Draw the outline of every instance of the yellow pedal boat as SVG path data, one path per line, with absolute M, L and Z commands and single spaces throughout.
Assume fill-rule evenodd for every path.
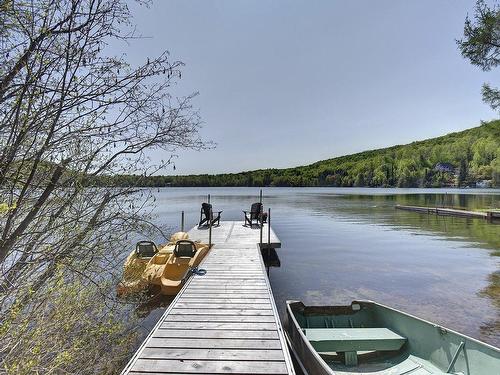
M 117 288 L 118 295 L 126 295 L 143 291 L 149 288 L 160 288 L 161 294 L 166 295 L 176 295 L 190 276 L 192 272 L 200 263 L 209 251 L 208 245 L 203 243 L 190 241 L 186 232 L 177 232 L 171 237 L 169 242 L 158 250 L 155 244 L 150 241 L 142 241 L 137 243 L 136 247 L 127 258 L 124 265 L 123 279 Z

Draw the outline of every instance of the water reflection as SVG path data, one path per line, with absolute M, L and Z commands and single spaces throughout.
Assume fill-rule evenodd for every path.
M 142 300 L 141 302 L 137 304 L 135 309 L 135 313 L 138 317 L 143 318 L 147 317 L 154 311 L 158 309 L 164 309 L 169 306 L 169 305 L 173 300 L 175 296 L 165 296 L 158 292 L 150 291 Z
M 270 278 L 277 305 L 283 313 L 285 299 L 300 299 L 307 303 L 346 303 L 353 299 L 373 299 L 450 327 L 495 345 L 500 345 L 500 277 L 497 257 L 500 253 L 500 225 L 491 224 L 483 220 L 427 215 L 394 209 L 395 204 L 438 206 L 453 206 L 472 209 L 489 207 L 500 208 L 500 190 L 479 191 L 416 189 L 353 189 L 339 188 L 305 189 L 271 188 L 264 190 L 264 206 L 272 208 L 273 227 L 283 243 L 282 249 L 277 250 L 281 267 L 270 269 Z M 166 188 L 156 193 L 158 224 L 176 231 L 180 224 L 180 211 L 185 210 L 186 227 L 193 227 L 198 220 L 200 203 L 211 193 L 211 202 L 217 210 L 223 210 L 222 220 L 243 220 L 243 211 L 258 199 L 258 189 L 242 188 Z M 165 307 L 152 303 L 152 313 L 145 324 L 153 325 Z

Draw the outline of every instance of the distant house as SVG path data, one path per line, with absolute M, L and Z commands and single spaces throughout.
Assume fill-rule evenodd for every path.
M 450 163 L 442 162 L 438 162 L 434 167 L 434 171 L 441 172 L 451 173 L 455 173 L 455 166 Z
M 489 188 L 491 185 L 491 180 L 482 180 L 477 182 L 476 183 L 476 187 L 479 188 Z

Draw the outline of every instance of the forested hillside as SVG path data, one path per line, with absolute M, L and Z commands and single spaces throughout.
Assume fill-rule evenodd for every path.
M 143 186 L 331 186 L 414 187 L 471 186 L 481 185 L 500 187 L 500 120 L 495 120 L 474 128 L 436 138 L 375 150 L 320 161 L 310 165 L 284 169 L 264 169 L 232 174 L 173 176 L 156 176 L 145 178 L 137 176 L 115 176 L 113 183 L 120 185 L 136 184 Z

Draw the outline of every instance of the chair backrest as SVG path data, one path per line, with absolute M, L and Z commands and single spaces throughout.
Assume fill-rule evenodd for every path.
M 202 203 L 202 210 L 206 218 L 207 218 L 211 219 L 212 205 L 208 203 Z
M 155 255 L 158 251 L 157 247 L 154 242 L 150 241 L 138 241 L 136 245 L 136 254 L 140 257 L 151 257 Z
M 259 202 L 251 204 L 251 209 L 250 211 L 251 215 L 251 219 L 255 219 L 260 217 L 259 216 L 262 212 L 263 208 L 262 203 Z
M 195 245 L 193 241 L 187 240 L 179 240 L 178 242 L 177 240 L 173 253 L 175 257 L 184 257 L 191 258 L 195 255 L 197 250 Z

